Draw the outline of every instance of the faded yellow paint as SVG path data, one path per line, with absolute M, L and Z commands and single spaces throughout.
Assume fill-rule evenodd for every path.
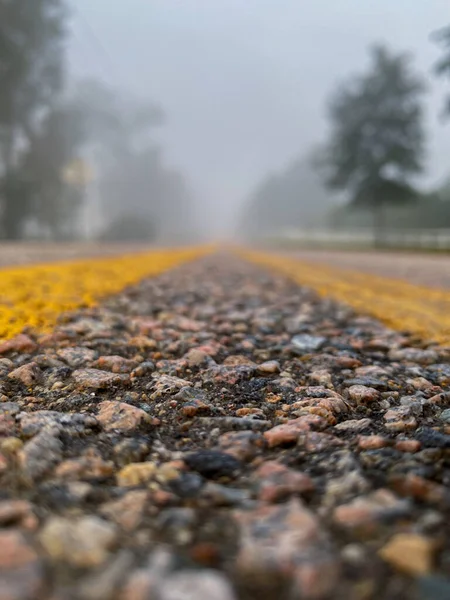
M 119 292 L 127 286 L 134 284 L 146 277 L 153 276 L 180 264 L 200 257 L 212 251 L 212 247 L 201 247 L 161 250 L 109 258 L 94 259 L 0 269 L 0 340 L 10 338 L 27 328 L 31 328 L 43 332 L 50 330 L 57 320 L 60 314 L 83 306 L 90 307 L 106 296 Z
M 275 254 L 248 250 L 239 250 L 238 255 L 252 262 L 285 274 L 299 284 L 315 290 L 322 296 L 327 296 L 351 306 L 360 313 L 374 316 L 393 329 L 410 332 L 425 340 L 434 341 L 442 345 L 450 345 L 450 292 L 446 290 L 432 289 L 399 280 L 377 276 L 357 271 L 332 267 L 318 263 L 309 263 L 293 258 Z

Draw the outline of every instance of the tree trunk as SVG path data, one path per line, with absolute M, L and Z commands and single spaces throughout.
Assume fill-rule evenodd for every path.
M 29 191 L 27 187 L 19 178 L 18 172 L 13 170 L 5 176 L 1 182 L 2 210 L 0 228 L 2 229 L 3 237 L 10 240 L 16 240 L 20 238 L 22 233 L 23 225 L 28 214 L 29 206 Z
M 22 228 L 22 215 L 17 211 L 13 205 L 15 199 L 7 196 L 4 199 L 4 206 L 2 218 L 2 223 L 3 235 L 5 239 L 14 241 L 20 239 Z
M 373 220 L 374 242 L 374 248 L 383 248 L 385 245 L 385 231 L 386 227 L 385 210 L 384 204 L 381 202 L 375 202 L 373 208 Z

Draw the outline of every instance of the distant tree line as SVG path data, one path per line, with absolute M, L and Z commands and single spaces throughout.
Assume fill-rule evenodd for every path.
M 413 68 L 410 55 L 396 54 L 379 44 L 370 49 L 371 63 L 367 72 L 339 85 L 330 98 L 328 109 L 330 129 L 328 140 L 315 155 L 314 168 L 321 178 L 322 190 L 319 184 L 313 193 L 305 182 L 312 179 L 311 173 L 301 173 L 296 162 L 297 180 L 294 184 L 291 168 L 278 177 L 262 182 L 249 199 L 242 219 L 243 229 L 253 222 L 261 225 L 260 234 L 264 235 L 277 227 L 309 227 L 308 206 L 316 207 L 317 198 L 323 198 L 326 189 L 339 194 L 345 199 L 344 204 L 334 208 L 329 200 L 325 217 L 323 211 L 321 223 L 337 227 L 370 225 L 375 229 L 377 244 L 383 244 L 383 233 L 387 227 L 450 228 L 450 186 L 446 185 L 439 189 L 423 192 L 418 188 L 418 176 L 424 171 L 425 139 L 423 100 L 426 89 L 423 79 Z M 436 75 L 450 77 L 450 26 L 432 35 L 444 52 L 435 67 Z M 450 94 L 444 106 L 444 116 L 450 117 Z M 285 204 L 290 205 L 284 219 L 280 219 L 280 209 Z
M 70 239 L 81 235 L 80 219 L 89 197 L 87 190 L 95 169 L 104 224 L 103 238 L 109 240 L 136 237 L 143 239 L 170 236 L 177 239 L 188 230 L 192 199 L 186 182 L 179 172 L 166 166 L 160 150 L 151 139 L 152 128 L 162 123 L 163 112 L 152 103 L 141 105 L 133 102 L 98 82 L 87 81 L 72 85 L 68 80 L 64 47 L 67 39 L 69 14 L 65 0 L 5 0 L 0 3 L 0 238 L 14 240 L 29 236 L 51 239 Z
M 257 238 L 260 234 L 268 233 L 301 223 L 302 227 L 312 227 L 320 225 L 326 217 L 329 206 L 329 196 L 318 175 L 314 169 L 314 161 L 312 156 L 308 156 L 294 161 L 285 169 L 265 178 L 257 187 L 245 205 L 240 224 L 240 233 L 248 238 Z

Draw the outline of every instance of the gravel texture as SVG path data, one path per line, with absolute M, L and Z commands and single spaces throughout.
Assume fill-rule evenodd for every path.
M 188 264 L 130 288 L 96 308 L 81 309 L 63 317 L 51 335 L 22 335 L 0 346 L 0 600 L 197 600 L 402 599 L 441 600 L 450 597 L 450 350 L 425 345 L 293 283 L 230 256 L 216 256 Z

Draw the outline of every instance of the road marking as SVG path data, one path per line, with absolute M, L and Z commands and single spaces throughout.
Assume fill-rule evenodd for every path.
M 119 292 L 126 287 L 137 283 L 144 278 L 157 275 L 173 267 L 205 255 L 212 251 L 211 247 L 202 246 L 180 249 L 162 250 L 104 258 L 5 268 L 0 271 L 0 340 L 11 338 L 27 328 L 43 332 L 49 331 L 62 313 L 82 307 L 92 307 L 102 298 Z
M 450 345 L 450 292 L 446 290 L 433 289 L 408 283 L 404 281 L 341 268 L 331 267 L 325 264 L 308 262 L 275 254 L 243 250 L 238 252 L 240 256 L 254 263 L 282 272 L 301 285 L 314 289 L 322 296 L 327 296 L 351 306 L 360 313 L 372 315 L 393 329 L 412 332 L 424 340 L 437 342 L 442 345 Z

